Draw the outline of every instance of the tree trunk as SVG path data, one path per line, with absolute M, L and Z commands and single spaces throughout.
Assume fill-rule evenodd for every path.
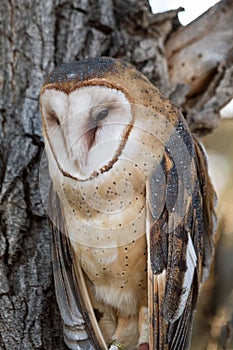
M 66 62 L 91 56 L 111 56 L 121 58 L 131 62 L 143 73 L 167 96 L 180 105 L 192 130 L 204 133 L 216 127 L 220 109 L 233 97 L 232 46 L 233 29 L 232 25 L 233 11 L 233 1 L 223 0 L 200 18 L 185 28 L 180 26 L 177 16 L 179 10 L 153 15 L 146 0 L 34 0 L 0 0 L 1 36 L 0 79 L 1 94 L 0 99 L 0 248 L 0 349 L 7 350 L 66 349 L 63 340 L 60 316 L 56 304 L 51 266 L 50 235 L 46 214 L 40 195 L 39 184 L 39 167 L 43 146 L 38 98 L 44 78 L 56 65 Z M 46 191 L 46 182 L 49 178 L 43 178 L 41 185 L 42 191 Z

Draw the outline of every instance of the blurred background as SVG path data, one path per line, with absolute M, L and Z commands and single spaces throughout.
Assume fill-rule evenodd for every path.
M 202 299 L 200 301 L 199 308 L 197 314 L 197 322 L 201 322 L 197 326 L 197 333 L 203 332 L 199 327 L 205 327 L 206 331 L 206 340 L 203 339 L 204 346 L 199 348 L 198 333 L 193 349 L 206 349 L 210 350 L 225 349 L 233 349 L 233 336 L 232 332 L 233 328 L 233 230 L 233 113 L 231 108 L 226 118 L 224 110 L 224 117 L 220 120 L 218 128 L 211 134 L 201 139 L 207 150 L 209 161 L 209 170 L 218 195 L 218 200 L 217 213 L 219 222 L 219 226 L 216 239 L 217 239 L 216 257 L 211 278 L 204 287 Z M 227 338 L 227 345 L 222 346 L 221 343 L 225 342 L 224 338 Z M 199 320 L 204 318 L 204 324 Z M 206 316 L 208 324 L 206 324 Z

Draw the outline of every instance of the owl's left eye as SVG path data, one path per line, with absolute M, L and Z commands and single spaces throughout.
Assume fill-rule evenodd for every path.
M 60 126 L 60 121 L 58 117 L 54 111 L 53 110 L 49 110 L 51 111 L 48 111 L 46 115 L 48 126 Z
M 98 113 L 97 114 L 94 119 L 95 119 L 96 122 L 98 122 L 104 119 L 108 116 L 109 111 L 108 109 L 104 109 L 102 110 Z

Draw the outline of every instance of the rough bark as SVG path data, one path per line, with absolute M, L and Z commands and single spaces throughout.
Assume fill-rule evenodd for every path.
M 90 56 L 106 55 L 123 58 L 131 62 L 168 96 L 181 106 L 192 129 L 201 133 L 211 130 L 216 126 L 220 108 L 233 97 L 232 48 L 232 39 L 233 29 L 231 22 L 233 11 L 233 1 L 223 0 L 198 20 L 186 27 L 181 27 L 177 18 L 178 10 L 156 15 L 152 14 L 146 0 L 34 0 L 0 0 L 0 45 L 1 49 L 0 64 L 0 182 L 1 186 L 0 205 L 0 349 L 7 350 L 66 349 L 62 337 L 60 318 L 55 299 L 51 266 L 50 245 L 50 235 L 45 211 L 39 191 L 39 167 L 43 146 L 38 99 L 40 88 L 45 77 L 55 66 L 65 62 Z

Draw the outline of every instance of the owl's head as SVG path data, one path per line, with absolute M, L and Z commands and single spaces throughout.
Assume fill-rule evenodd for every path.
M 63 175 L 75 179 L 85 180 L 90 179 L 112 168 L 124 149 L 135 121 L 135 113 L 132 106 L 136 105 L 150 106 L 154 113 L 159 112 L 162 105 L 164 112 L 164 98 L 159 92 L 146 78 L 130 65 L 122 61 L 106 57 L 101 58 L 90 58 L 83 61 L 66 64 L 55 69 L 47 79 L 41 91 L 40 99 L 43 129 L 46 143 L 46 150 L 51 164 L 52 161 Z M 171 117 L 172 106 L 168 105 L 167 116 Z M 139 113 L 142 120 L 142 115 Z
M 133 120 L 130 99 L 127 92 L 103 78 L 104 71 L 97 73 L 93 76 L 93 70 L 96 63 L 94 59 L 90 59 L 81 64 L 77 62 L 65 66 L 67 74 L 62 71 L 63 67 L 54 70 L 42 90 L 40 99 L 43 124 L 43 130 L 45 135 L 47 152 L 53 158 L 63 175 L 79 179 L 86 179 L 91 177 L 98 173 L 103 171 L 112 166 L 119 156 L 132 126 Z M 87 76 L 81 76 L 84 70 Z

